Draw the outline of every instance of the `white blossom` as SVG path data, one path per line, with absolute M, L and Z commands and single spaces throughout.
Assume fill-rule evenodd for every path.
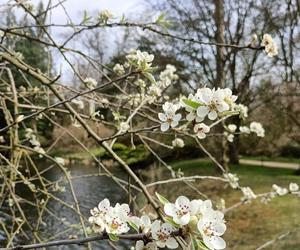
M 181 114 L 176 114 L 176 112 L 178 109 L 178 105 L 173 104 L 169 102 L 165 102 L 164 106 L 163 104 L 163 109 L 165 113 L 159 113 L 158 116 L 159 118 L 162 122 L 161 127 L 161 131 L 166 131 L 171 127 L 173 128 L 177 126 L 181 118 Z
M 235 124 L 230 124 L 227 126 L 229 131 L 232 133 L 234 133 L 236 131 L 237 127 Z
M 78 106 L 79 109 L 84 109 L 84 102 L 79 98 L 75 98 L 77 99 L 73 99 L 71 102 Z
M 275 184 L 273 184 L 272 187 L 273 190 L 280 196 L 286 195 L 288 193 L 288 189 L 287 188 L 283 188 Z
M 148 215 L 145 215 L 141 216 L 141 218 L 134 216 L 130 217 L 130 221 L 134 223 L 137 227 L 141 229 L 143 233 L 147 234 L 150 231 L 151 227 L 151 220 L 149 216 Z
M 114 67 L 113 70 L 117 75 L 123 75 L 125 72 L 124 66 L 120 64 L 117 63 Z
M 186 225 L 190 222 L 191 212 L 192 211 L 196 209 L 191 206 L 196 205 L 195 203 L 191 203 L 189 199 L 187 197 L 183 196 L 179 196 L 176 200 L 175 203 L 166 203 L 164 206 L 164 210 L 165 214 L 172 217 L 173 221 L 179 225 Z
M 238 184 L 239 179 L 236 174 L 228 173 L 224 173 L 223 175 L 228 181 L 230 185 L 233 189 L 235 189 L 239 186 L 239 182 Z
M 135 248 L 135 250 L 156 250 L 157 248 L 156 244 L 153 242 L 149 242 L 145 245 L 144 241 L 140 240 L 139 239 L 136 243 Z
M 200 117 L 206 117 L 206 114 L 210 120 L 215 120 L 218 116 L 219 113 L 226 111 L 230 109 L 231 102 L 233 101 L 234 97 L 227 92 L 229 91 L 224 91 L 223 89 L 219 89 L 215 90 L 215 89 L 204 88 L 199 90 L 198 89 L 199 94 L 199 98 L 201 101 L 202 105 L 197 108 L 197 115 Z
M 130 127 L 128 123 L 126 122 L 121 122 L 120 125 L 120 132 L 124 133 L 128 131 Z
M 128 61 L 130 64 L 135 66 L 139 69 L 143 71 L 149 71 L 150 67 L 151 69 L 152 62 L 154 59 L 154 55 L 150 54 L 146 52 L 143 52 L 139 50 L 131 50 L 129 54 L 126 57 Z
M 290 192 L 293 192 L 291 193 L 299 191 L 299 185 L 296 183 L 291 183 L 290 182 L 289 187 Z
M 250 125 L 250 131 L 256 133 L 257 136 L 260 137 L 264 137 L 265 135 L 265 131 L 261 123 L 257 122 L 251 122 Z
M 86 77 L 88 78 L 85 78 L 84 82 L 87 87 L 87 88 L 92 89 L 94 89 L 97 85 L 97 81 L 94 79 L 90 77 Z
M 159 87 L 164 88 L 168 87 L 172 82 L 173 81 L 178 79 L 178 75 L 176 73 L 175 75 L 176 69 L 173 65 L 168 64 L 166 67 L 166 69 L 160 73 L 159 78 L 160 79 L 157 83 Z
M 242 200 L 249 200 L 256 199 L 257 196 L 256 196 L 250 187 L 242 187 L 241 190 L 243 192 L 244 198 L 243 196 Z
M 249 127 L 245 126 L 240 126 L 239 129 L 240 132 L 246 134 L 250 134 L 250 132 L 251 132 Z
M 226 242 L 220 237 L 225 233 L 226 229 L 226 226 L 223 219 L 223 215 L 221 212 L 212 210 L 207 210 L 202 219 L 201 218 L 197 224 L 197 227 L 203 238 L 203 240 L 205 244 L 208 248 L 212 250 L 225 249 L 226 247 Z
M 233 142 L 234 138 L 234 134 L 228 133 L 226 130 L 224 133 L 225 138 L 226 136 L 227 141 L 232 142 Z
M 177 138 L 172 141 L 172 146 L 175 147 L 183 148 L 185 144 L 183 140 L 181 138 Z
M 99 19 L 102 21 L 107 22 L 108 20 L 113 18 L 113 14 L 108 10 L 104 9 L 106 10 L 101 10 L 99 13 Z
M 65 159 L 61 157 L 56 157 L 54 158 L 57 163 L 64 166 L 65 164 Z
M 278 49 L 276 44 L 272 38 L 269 34 L 264 34 L 263 37 L 261 44 L 261 46 L 263 46 L 265 47 L 265 51 L 269 57 L 272 57 L 277 55 L 278 53 Z
M 116 204 L 115 207 L 111 207 L 108 199 L 104 199 L 104 200 L 100 202 L 97 208 L 95 208 L 90 211 L 92 216 L 89 218 L 89 222 L 93 224 L 93 230 L 98 233 L 102 233 L 104 230 L 110 234 L 116 234 L 116 235 L 128 232 L 130 228 L 127 223 L 129 219 L 129 214 L 130 210 L 128 204 Z
M 161 223 L 159 220 L 156 220 L 152 223 L 151 228 L 151 235 L 153 239 L 158 247 L 162 248 L 166 247 L 172 249 L 176 249 L 178 246 L 178 244 L 174 237 L 171 236 L 172 232 L 174 232 L 174 227 L 172 226 L 168 223 L 167 222 L 162 224 Z
M 194 127 L 194 131 L 199 139 L 203 139 L 205 138 L 207 133 L 209 133 L 210 129 L 210 127 L 203 123 L 198 123 L 200 124 L 196 124 Z
M 247 118 L 248 116 L 248 107 L 242 104 L 235 104 L 234 106 L 233 104 L 233 109 L 239 112 L 239 117 L 243 119 Z

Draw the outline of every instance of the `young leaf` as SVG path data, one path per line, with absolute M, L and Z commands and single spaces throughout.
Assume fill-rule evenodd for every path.
M 160 193 L 155 192 L 156 195 L 160 202 L 164 205 L 167 203 L 169 203 L 169 202 L 166 198 L 159 194 Z
M 196 239 L 197 245 L 200 249 L 206 250 L 210 250 L 204 243 L 202 240 L 197 240 Z
M 154 77 L 151 73 L 145 72 L 142 74 L 152 83 L 156 83 L 156 81 Z
M 108 234 L 110 240 L 115 242 L 116 241 L 120 240 L 119 239 L 117 235 L 113 234 Z
M 164 219 L 173 226 L 177 228 L 180 228 L 180 225 L 179 225 L 173 221 L 173 219 L 169 217 L 165 217 Z
M 202 103 L 197 102 L 187 99 L 182 99 L 182 102 L 188 106 L 193 107 L 191 108 L 196 109 L 203 104 L 200 104 Z
M 238 115 L 239 113 L 239 111 L 225 111 L 221 113 L 220 112 L 220 117 L 230 116 L 234 115 Z
M 159 24 L 160 23 L 165 21 L 165 13 L 161 13 L 158 18 L 157 18 L 155 22 Z
M 128 224 L 137 232 L 139 232 L 139 230 L 138 226 L 134 223 L 130 221 L 128 221 Z

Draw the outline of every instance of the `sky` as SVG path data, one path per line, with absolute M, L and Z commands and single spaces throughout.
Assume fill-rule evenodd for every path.
M 143 12 L 145 5 L 145 0 L 65 0 L 67 1 L 59 0 L 52 0 L 52 5 L 55 5 L 60 2 L 63 2 L 64 9 L 61 5 L 57 7 L 51 12 L 51 19 L 50 23 L 61 24 L 66 24 L 68 20 L 65 10 L 67 10 L 68 15 L 72 21 L 76 24 L 81 22 L 83 18 L 83 11 L 87 11 L 91 16 L 95 16 L 101 10 L 108 10 L 116 17 L 120 17 L 124 14 L 126 18 L 130 19 L 134 18 L 135 14 L 139 15 Z M 66 29 L 53 30 L 53 28 L 51 32 L 55 39 L 58 44 L 66 38 L 61 35 L 66 32 Z M 56 71 L 66 70 L 66 64 L 61 59 L 63 58 L 57 58 Z M 0 0 L 0 15 L 1 17 L 1 12 L 5 12 L 5 8 L 2 6 L 9 2 L 14 3 L 16 2 L 13 0 Z M 36 6 L 42 1 L 44 4 L 44 6 L 47 6 L 49 0 L 30 0 Z M 14 8 L 17 17 L 21 17 L 24 15 L 24 11 L 18 8 Z

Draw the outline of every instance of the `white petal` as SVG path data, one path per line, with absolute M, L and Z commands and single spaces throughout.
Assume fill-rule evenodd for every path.
M 209 111 L 208 118 L 211 120 L 215 120 L 217 117 L 217 112 L 215 111 L 211 111 L 210 113 Z
M 189 223 L 190 219 L 190 213 L 186 213 L 188 214 L 183 215 L 178 222 L 180 223 L 178 223 L 174 220 L 177 224 L 183 225 L 187 225 Z
M 167 119 L 167 115 L 163 113 L 159 113 L 158 116 L 161 121 L 166 121 Z
M 171 249 L 175 249 L 178 248 L 178 244 L 176 240 L 172 237 L 168 238 L 166 242 L 166 246 Z
M 199 139 L 204 139 L 206 136 L 206 134 L 202 132 L 198 132 L 197 135 Z
M 143 215 L 141 218 L 142 223 L 146 226 L 149 226 L 151 223 L 151 221 L 148 215 Z
M 153 236 L 156 240 L 157 238 L 156 232 L 157 234 L 157 232 L 160 228 L 160 222 L 159 220 L 155 220 L 152 224 L 151 226 L 152 238 Z
M 144 248 L 144 242 L 142 240 L 138 240 L 140 241 L 137 241 L 135 246 L 135 250 L 143 250 Z
M 226 230 L 226 225 L 223 223 L 215 223 L 217 224 L 212 224 L 211 227 L 212 229 L 215 233 L 215 235 L 220 236 L 224 234 Z
M 198 123 L 203 121 L 205 117 L 203 117 L 197 116 L 196 119 L 197 124 Z
M 173 216 L 175 212 L 175 205 L 171 203 L 166 203 L 164 206 L 164 210 L 165 214 L 169 216 Z
M 179 196 L 176 200 L 175 204 L 178 209 L 182 208 L 181 207 L 181 206 L 185 206 L 189 207 L 190 203 L 189 199 L 187 197 L 183 196 Z
M 217 236 L 212 236 L 210 241 L 216 250 L 223 249 L 227 248 L 226 247 L 226 243 L 221 237 Z
M 190 211 L 192 215 L 195 215 L 198 211 L 200 204 L 201 206 L 202 201 L 200 200 L 192 200 L 190 203 Z
M 168 130 L 169 128 L 169 124 L 167 123 L 162 123 L 161 126 L 161 131 L 164 132 Z
M 178 125 L 178 121 L 174 121 L 176 120 L 172 121 L 171 126 L 172 128 L 177 126 Z
M 104 210 L 108 211 L 108 210 L 110 207 L 110 203 L 108 199 L 106 198 L 100 202 L 98 206 L 99 210 L 103 211 Z
M 203 235 L 203 239 L 205 244 L 209 249 L 214 250 L 215 250 L 215 248 L 211 241 L 211 237 L 210 237 Z
M 176 114 L 175 116 L 174 114 L 173 120 L 176 121 L 180 121 L 182 116 L 181 114 Z
M 200 117 L 205 117 L 209 112 L 209 108 L 206 106 L 201 106 L 197 108 L 197 115 Z
M 192 112 L 191 112 L 186 116 L 186 120 L 189 121 L 193 121 L 195 118 L 196 117 L 194 113 Z
M 174 231 L 174 229 L 172 225 L 166 222 L 162 224 L 160 229 L 162 230 L 160 231 L 166 232 L 164 233 L 169 234 Z

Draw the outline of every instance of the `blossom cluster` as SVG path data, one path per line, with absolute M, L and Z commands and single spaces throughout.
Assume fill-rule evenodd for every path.
M 162 108 L 165 113 L 159 113 L 158 116 L 161 122 L 161 131 L 167 131 L 170 127 L 173 128 L 177 126 L 182 117 L 181 114 L 175 114 L 181 107 L 184 107 L 186 112 L 187 112 L 186 119 L 189 122 L 194 122 L 195 124 L 193 129 L 198 138 L 203 139 L 210 130 L 209 126 L 202 122 L 206 117 L 212 121 L 222 117 L 228 114 L 228 115 L 236 113 L 237 114 L 244 112 L 243 116 L 247 117 L 247 110 L 240 108 L 236 108 L 237 104 L 234 102 L 237 100 L 237 96 L 233 95 L 231 90 L 229 88 L 221 89 L 212 89 L 205 87 L 197 90 L 196 95 L 190 94 L 187 98 L 183 98 L 179 104 L 174 104 L 170 102 L 165 102 Z
M 202 239 L 205 245 L 210 249 L 223 249 L 227 246 L 225 242 L 221 236 L 226 232 L 226 227 L 224 219 L 224 214 L 220 211 L 213 209 L 211 200 L 194 200 L 190 201 L 187 197 L 181 196 L 176 199 L 175 203 L 167 202 L 164 206 L 164 211 L 166 215 L 168 215 L 178 228 L 182 228 L 189 232 L 193 235 L 194 239 L 198 240 Z
M 40 143 L 38 139 L 37 140 L 37 136 L 33 133 L 35 132 L 30 128 L 26 128 L 25 131 L 25 137 L 28 141 L 29 139 L 30 144 L 32 145 L 34 150 L 40 154 L 40 157 L 42 157 L 42 154 L 45 154 L 45 150 L 42 148 Z
M 290 183 L 288 188 L 279 186 L 280 185 L 274 184 L 272 186 L 271 192 L 262 197 L 262 202 L 264 202 L 266 203 L 272 199 L 278 196 L 284 196 L 288 194 L 296 195 L 300 197 L 300 192 L 299 185 L 296 183 Z
M 99 206 L 90 210 L 92 217 L 89 217 L 89 222 L 93 224 L 93 228 L 94 232 L 98 233 L 107 232 L 105 233 L 116 235 L 128 232 L 130 228 L 129 228 L 128 224 L 130 209 L 128 204 L 121 204 L 117 203 L 113 208 L 110 204 L 110 202 L 108 199 L 104 199 L 97 205 Z
M 164 206 L 164 213 L 163 220 L 155 219 L 153 222 L 147 214 L 140 217 L 131 215 L 128 204 L 121 204 L 117 203 L 113 208 L 108 199 L 102 200 L 97 207 L 90 210 L 92 216 L 88 220 L 93 226 L 94 233 L 102 233 L 106 232 L 109 236 L 111 240 L 117 240 L 119 235 L 129 232 L 130 226 L 139 233 L 144 234 L 144 240 L 138 240 L 135 245 L 135 250 L 164 248 L 175 249 L 179 247 L 176 237 L 180 235 L 198 244 L 212 250 L 223 249 L 227 246 L 221 236 L 226 232 L 226 227 L 224 219 L 224 214 L 220 211 L 213 209 L 211 200 L 190 200 L 184 196 L 179 196 L 173 204 L 157 193 L 157 196 Z
M 250 134 L 251 132 L 255 134 L 259 137 L 264 137 L 265 135 L 265 131 L 261 123 L 253 121 L 254 122 L 251 122 L 249 127 L 247 126 L 240 126 L 239 128 L 239 132 L 242 134 Z M 233 142 L 235 132 L 237 131 L 237 126 L 234 124 L 230 124 L 226 126 L 225 127 L 226 131 L 224 131 L 224 135 L 227 139 L 229 142 Z
M 265 49 L 265 51 L 269 57 L 272 57 L 277 55 L 278 53 L 278 49 L 276 44 L 272 38 L 271 35 L 267 34 L 264 34 L 263 37 L 261 44 Z

